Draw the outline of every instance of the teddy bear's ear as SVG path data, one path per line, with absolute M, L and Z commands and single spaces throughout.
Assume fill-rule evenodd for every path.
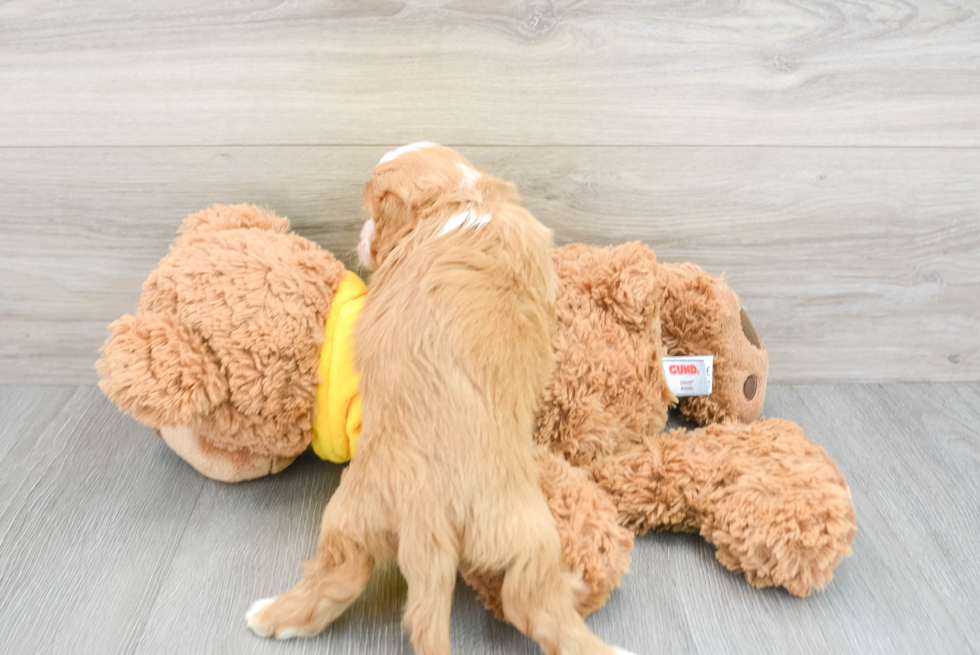
M 247 228 L 254 228 L 266 230 L 277 233 L 285 233 L 289 231 L 290 224 L 288 219 L 277 215 L 271 211 L 254 205 L 242 204 L 229 206 L 223 205 L 215 205 L 205 210 L 189 215 L 183 222 L 178 231 L 181 236 L 186 237 L 191 235 L 225 230 Z
M 103 356 L 96 364 L 102 390 L 122 410 L 145 424 L 155 427 L 185 425 L 210 412 L 228 396 L 228 383 L 217 360 L 209 350 L 203 338 L 176 323 L 170 315 L 149 313 L 136 316 L 126 315 L 110 325 L 111 334 L 102 349 Z
M 637 242 L 625 244 L 613 249 L 604 265 L 595 269 L 596 276 L 592 285 L 592 300 L 599 306 L 612 312 L 618 321 L 632 328 L 639 329 L 647 325 L 658 316 L 659 301 L 656 277 L 657 264 L 654 252 Z

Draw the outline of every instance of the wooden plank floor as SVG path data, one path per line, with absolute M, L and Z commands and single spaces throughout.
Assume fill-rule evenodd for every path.
M 281 475 L 236 486 L 204 480 L 175 457 L 150 431 L 118 413 L 94 387 L 0 387 L 0 653 L 323 653 L 378 654 L 411 653 L 398 624 L 405 583 L 393 567 L 377 572 L 364 596 L 334 625 L 314 641 L 275 642 L 259 639 L 246 630 L 241 616 L 252 600 L 282 591 L 298 579 L 300 561 L 312 552 L 321 509 L 339 480 L 339 468 L 305 456 Z M 795 420 L 842 467 L 851 487 L 860 525 L 851 558 L 844 561 L 829 589 L 804 601 L 777 590 L 756 590 L 713 560 L 713 550 L 695 535 L 653 534 L 638 540 L 632 570 L 606 607 L 589 618 L 592 628 L 607 640 L 639 653 L 964 653 L 980 649 L 980 571 L 975 542 L 980 526 L 980 383 L 770 386 L 766 414 Z M 456 653 L 536 653 L 534 645 L 481 609 L 470 590 L 460 584 L 455 597 L 452 637 Z

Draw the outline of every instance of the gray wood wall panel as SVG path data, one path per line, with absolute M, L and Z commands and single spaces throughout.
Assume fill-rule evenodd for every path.
M 246 0 L 228 3 L 158 0 L 137 5 L 124 1 L 42 3 L 14 0 L 4 3 L 0 23 L 0 145 L 80 145 L 369 144 L 406 142 L 426 138 L 448 143 L 582 145 L 738 144 L 980 146 L 980 21 L 973 0 L 774 2 L 638 2 L 379 0 L 340 2 Z
M 330 653 L 408 655 L 412 652 L 399 624 L 406 583 L 391 565 L 377 571 L 365 593 L 340 620 L 315 639 L 283 642 L 258 638 L 246 629 L 243 614 L 253 600 L 288 589 L 300 575 L 300 562 L 312 553 L 322 509 L 338 483 L 341 469 L 307 454 L 278 476 L 232 486 L 203 479 L 172 454 L 150 430 L 122 416 L 93 387 L 18 387 L 0 386 L 0 421 L 29 417 L 0 426 L 0 451 L 13 442 L 0 467 L 0 653 L 150 653 L 157 654 Z M 775 589 L 757 590 L 716 562 L 713 548 L 696 535 L 651 534 L 637 540 L 631 570 L 605 607 L 588 618 L 597 635 L 637 653 L 881 654 L 962 653 L 980 650 L 980 570 L 974 541 L 980 530 L 980 434 L 980 383 L 771 386 L 765 413 L 796 421 L 811 439 L 823 446 L 848 478 L 860 525 L 851 556 L 841 564 L 828 588 L 804 600 Z M 539 652 L 531 642 L 481 608 L 471 591 L 460 583 L 454 599 L 452 637 L 456 654 L 531 655 Z
M 557 243 L 580 241 L 603 246 L 640 238 L 654 248 L 662 261 L 694 261 L 715 275 L 723 273 L 738 292 L 770 352 L 773 381 L 856 380 L 967 380 L 980 378 L 980 150 L 929 148 L 559 147 L 532 148 L 460 146 L 474 162 L 516 183 L 528 207 L 555 231 Z M 295 228 L 352 264 L 351 253 L 362 221 L 361 192 L 372 167 L 387 147 L 268 147 L 174 148 L 0 148 L 0 382 L 92 383 L 92 366 L 110 321 L 134 309 L 142 282 L 167 250 L 184 215 L 216 202 L 263 203 L 292 218 Z

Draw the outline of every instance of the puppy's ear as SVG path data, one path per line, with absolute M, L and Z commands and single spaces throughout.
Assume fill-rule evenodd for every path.
M 376 175 L 367 182 L 364 195 L 365 206 L 369 215 L 374 221 L 374 232 L 371 242 L 370 250 L 371 257 L 379 266 L 399 240 L 411 230 L 414 224 L 414 217 L 409 203 L 402 192 L 391 184 L 390 174 Z
M 371 253 L 375 261 L 380 265 L 391 251 L 405 235 L 410 232 L 414 224 L 413 212 L 401 196 L 392 192 L 385 192 L 377 203 L 377 211 L 374 215 L 375 219 L 375 235 L 372 241 Z

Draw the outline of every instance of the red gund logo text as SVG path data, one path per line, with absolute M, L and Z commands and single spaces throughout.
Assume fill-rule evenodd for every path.
M 695 364 L 673 364 L 669 366 L 669 373 L 673 375 L 698 375 L 698 369 Z

